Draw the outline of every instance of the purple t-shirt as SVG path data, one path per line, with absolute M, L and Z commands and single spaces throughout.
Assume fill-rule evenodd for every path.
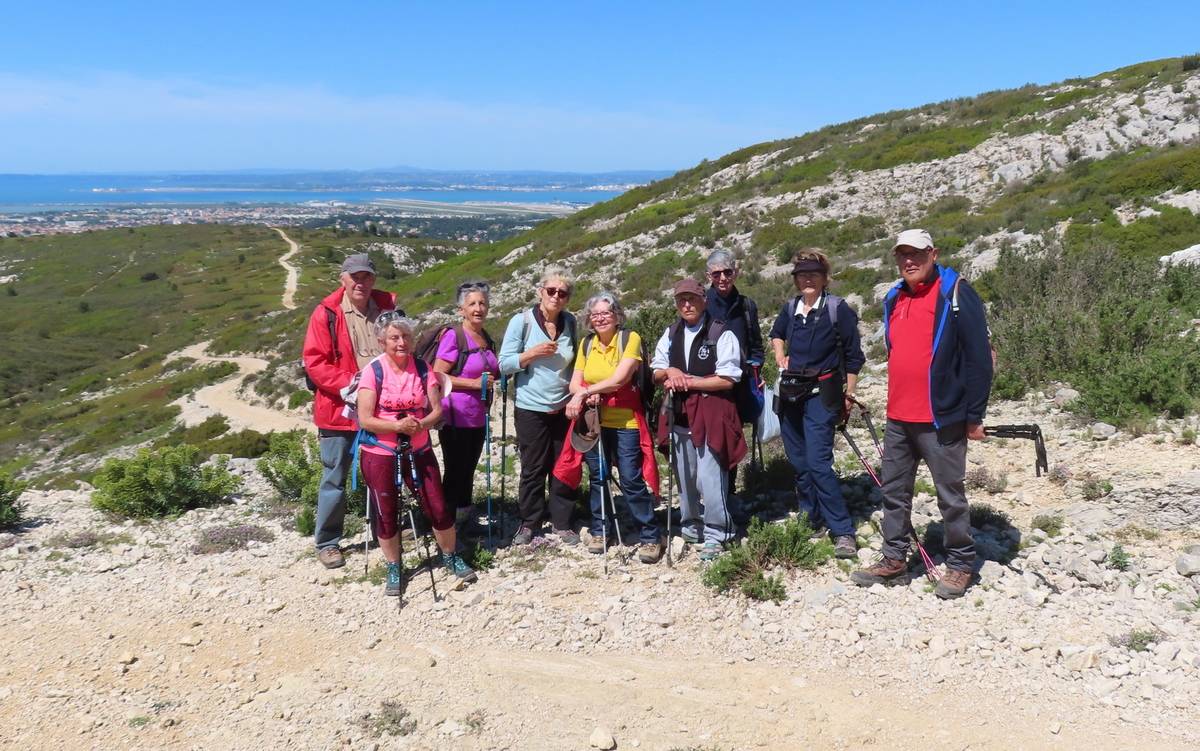
M 487 412 L 479 390 L 465 392 L 455 388 L 443 401 L 443 418 L 446 424 L 458 427 L 479 428 L 484 426 Z M 470 331 L 464 331 L 470 349 L 481 349 L 468 355 L 459 378 L 478 378 L 486 371 L 491 379 L 498 377 L 499 367 L 495 353 L 484 349 L 485 342 L 475 340 Z M 455 364 L 459 356 L 455 330 L 451 328 L 444 333 L 438 347 L 435 358 Z

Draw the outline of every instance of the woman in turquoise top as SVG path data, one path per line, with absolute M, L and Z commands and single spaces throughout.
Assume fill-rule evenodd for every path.
M 572 527 L 573 491 L 550 474 L 566 438 L 568 423 L 564 409 L 570 396 L 569 387 L 575 357 L 576 323 L 574 316 L 566 310 L 573 286 L 569 273 L 561 267 L 546 267 L 537 286 L 538 302 L 510 318 L 501 347 L 499 361 L 502 374 L 513 378 L 515 393 L 514 419 L 521 465 L 518 505 L 521 524 L 513 540 L 513 544 L 526 544 L 541 531 L 543 520 L 548 512 L 554 533 L 566 544 L 578 544 L 578 534 Z M 547 504 L 546 487 L 549 479 L 549 500 Z

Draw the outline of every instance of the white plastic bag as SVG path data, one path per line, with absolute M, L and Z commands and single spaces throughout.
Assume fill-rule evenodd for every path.
M 774 406 L 778 391 L 776 386 L 765 386 L 764 391 L 764 406 L 758 418 L 757 427 L 758 439 L 761 444 L 766 444 L 780 437 L 781 432 L 779 418 L 775 411 Z

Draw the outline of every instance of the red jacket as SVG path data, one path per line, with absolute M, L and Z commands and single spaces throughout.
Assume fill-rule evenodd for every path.
M 313 404 L 313 419 L 318 429 L 352 431 L 357 429 L 357 424 L 341 415 L 343 405 L 340 390 L 349 384 L 358 368 L 353 346 L 341 307 L 345 289 L 340 287 L 316 305 L 310 317 L 303 345 L 302 359 L 305 370 L 316 387 Z M 381 311 L 396 309 L 395 294 L 380 290 L 372 290 L 372 298 Z M 335 360 L 326 310 L 334 312 L 338 356 Z
M 642 455 L 642 475 L 651 493 L 657 498 L 660 494 L 660 484 L 656 459 L 653 451 L 652 440 L 640 397 L 631 384 L 627 384 L 616 392 L 600 396 L 602 406 L 629 409 L 633 410 L 638 426 L 640 447 Z M 584 454 L 576 450 L 569 440 L 569 436 L 575 429 L 575 420 L 570 420 L 568 428 L 568 440 L 564 440 L 563 447 L 552 471 L 553 476 L 572 489 L 577 489 L 582 482 L 582 465 L 584 461 Z

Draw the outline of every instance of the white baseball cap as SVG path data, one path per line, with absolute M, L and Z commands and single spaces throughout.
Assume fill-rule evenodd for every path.
M 898 235 L 896 243 L 892 248 L 893 252 L 901 246 L 906 246 L 921 250 L 931 249 L 935 247 L 931 235 L 926 230 L 920 229 L 908 229 L 903 231 Z

